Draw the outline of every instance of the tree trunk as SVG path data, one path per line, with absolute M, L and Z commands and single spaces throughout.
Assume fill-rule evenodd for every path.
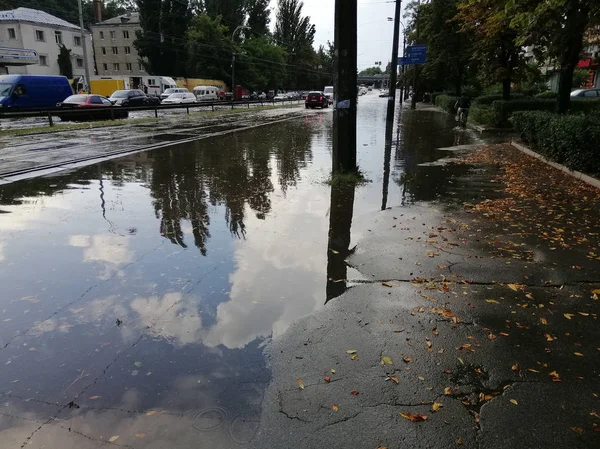
M 502 96 L 503 100 L 508 100 L 510 99 L 511 85 L 511 80 L 510 78 L 506 78 L 502 80 Z
M 562 114 L 567 112 L 570 106 L 570 93 L 572 88 L 573 76 L 574 71 L 579 61 L 580 55 L 583 45 L 583 39 L 585 30 L 588 22 L 589 8 L 582 6 L 578 0 L 570 0 L 565 14 L 566 14 L 565 26 L 563 32 L 567 38 L 565 47 L 565 51 L 560 58 L 560 71 L 559 88 L 557 102 L 557 113 Z

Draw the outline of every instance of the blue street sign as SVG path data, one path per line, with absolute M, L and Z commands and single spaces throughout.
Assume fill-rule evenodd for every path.
M 426 61 L 426 45 L 414 45 L 406 47 L 406 64 L 424 64 Z
M 396 65 L 404 65 L 408 64 L 407 59 L 406 57 L 398 57 L 398 64 Z

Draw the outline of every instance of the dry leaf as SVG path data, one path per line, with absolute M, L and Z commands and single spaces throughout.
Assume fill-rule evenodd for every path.
M 330 377 L 328 376 L 324 376 L 324 381 L 328 383 L 331 381 Z
M 340 407 L 336 404 L 333 404 L 332 408 L 331 408 L 334 412 L 338 412 L 339 408 Z
M 509 335 L 509 334 L 504 332 L 500 332 L 499 335 L 506 337 L 510 336 Z
M 147 415 L 145 416 L 151 416 L 157 413 L 156 412 L 155 410 L 151 410 L 145 414 Z
M 439 332 L 437 328 L 434 328 L 432 331 L 433 334 L 435 335 L 439 335 Z
M 456 444 L 458 445 L 462 445 L 463 443 L 462 437 L 461 439 L 460 437 L 456 439 Z
M 511 368 L 514 371 L 518 371 L 519 369 L 519 368 L 518 364 L 513 364 Z
M 109 439 L 110 444 L 111 443 L 117 440 L 120 437 L 117 435 L 113 436 Z
M 581 357 L 585 356 L 581 353 L 579 352 L 578 352 L 574 352 L 574 355 Z
M 351 360 L 356 360 L 358 356 L 356 355 L 358 354 L 355 354 L 351 356 Z
M 487 299 L 486 302 L 496 304 L 500 304 L 497 300 L 493 299 Z
M 432 412 L 436 412 L 440 410 L 444 405 L 441 403 L 434 402 L 431 408 Z
M 346 353 L 349 354 L 356 354 L 357 352 L 357 350 L 346 350 Z
M 404 356 L 403 359 L 404 362 L 409 363 L 413 362 L 414 361 L 411 357 L 407 356 Z
M 515 405 L 518 405 L 518 402 L 514 399 L 510 399 L 510 402 Z
M 427 420 L 427 416 L 420 414 L 415 414 L 417 415 L 407 412 L 403 412 L 399 415 L 406 419 L 413 422 L 418 422 Z
M 397 384 L 399 383 L 399 379 L 395 376 L 388 376 L 387 375 L 386 380 L 390 380 Z
M 300 379 L 302 378 L 298 378 L 296 379 L 298 384 L 298 385 L 301 390 L 303 390 L 305 387 L 302 380 Z
M 493 340 L 497 338 L 493 333 L 489 333 L 491 334 L 488 334 L 488 339 Z
M 391 365 L 393 364 L 392 359 L 388 356 L 381 358 L 381 364 L 383 365 L 387 364 Z
M 334 374 L 336 373 L 336 370 L 335 369 L 331 369 L 331 373 Z
M 571 430 L 576 433 L 581 434 L 585 431 L 581 428 L 577 427 L 570 427 L 570 431 Z
M 519 286 L 516 284 L 508 284 L 507 286 L 512 290 L 516 292 L 517 291 L 519 290 Z
M 134 435 L 138 438 L 145 438 L 146 436 L 146 434 L 142 433 L 138 433 Z
M 545 336 L 547 341 L 550 342 L 556 340 L 556 337 L 551 336 L 551 335 L 547 333 L 543 335 Z
M 354 390 L 349 393 L 352 395 L 359 395 L 359 391 Z
M 96 396 L 92 396 L 88 399 L 92 400 L 96 400 L 102 397 L 98 395 L 94 395 Z
M 451 387 L 445 387 L 444 390 L 443 394 L 446 395 L 450 395 L 454 392 L 453 391 Z
M 389 288 L 393 287 L 392 285 L 386 282 L 381 282 L 381 285 L 388 287 L 391 287 Z
M 530 368 L 527 369 L 527 370 L 534 373 L 539 373 L 540 371 Z
M 566 313 L 563 314 L 565 317 L 566 318 L 570 320 L 575 316 L 574 314 Z
M 540 320 L 541 324 L 546 325 L 548 324 L 547 319 L 543 317 L 540 317 Z

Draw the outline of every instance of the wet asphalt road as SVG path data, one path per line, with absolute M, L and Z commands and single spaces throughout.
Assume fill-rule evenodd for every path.
M 300 117 L 272 125 L 171 146 L 0 187 L 0 282 L 4 285 L 0 321 L 0 436 L 3 448 L 94 448 L 119 446 L 140 448 L 355 447 L 522 447 L 593 447 L 594 395 L 598 382 L 596 303 L 590 297 L 597 260 L 539 248 L 530 283 L 522 276 L 529 273 L 521 261 L 492 254 L 474 235 L 507 232 L 462 206 L 507 195 L 492 178 L 498 171 L 487 164 L 448 164 L 438 161 L 456 153 L 435 149 L 476 142 L 468 132 L 454 130 L 451 118 L 433 110 L 405 111 L 387 162 L 384 137 L 386 100 L 370 95 L 360 98 L 357 160 L 371 182 L 357 188 L 326 185 L 331 159 L 331 110 L 301 112 Z M 514 291 L 493 281 L 524 284 L 536 302 L 525 308 Z M 542 303 L 557 341 L 548 353 L 539 318 Z M 581 266 L 585 276 L 567 278 L 572 285 L 562 288 L 544 286 L 544 279 L 560 285 L 570 264 Z M 425 413 L 429 421 L 415 424 L 398 416 L 400 412 Z M 444 403 L 444 409 L 432 415 L 428 401 Z M 562 382 L 551 382 L 550 368 L 560 371 Z M 468 146 L 458 157 L 468 157 L 473 148 Z M 379 363 L 384 356 L 390 356 L 393 365 Z M 574 258 L 557 267 L 561 256 Z M 297 377 L 303 379 L 305 390 L 298 389 Z M 538 243 L 533 237 L 525 244 L 535 247 Z M 346 350 L 358 350 L 355 361 Z

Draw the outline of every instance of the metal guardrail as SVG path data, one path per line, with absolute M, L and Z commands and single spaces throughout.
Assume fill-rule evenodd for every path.
M 201 102 L 181 104 L 170 104 L 166 105 L 162 104 L 138 106 L 113 106 L 104 108 L 92 107 L 65 109 L 61 108 L 27 109 L 16 110 L 4 109 L 0 109 L 0 119 L 11 119 L 39 117 L 46 117 L 50 126 L 54 125 L 53 117 L 66 117 L 70 115 L 79 116 L 89 113 L 91 118 L 94 114 L 103 116 L 106 115 L 106 119 L 113 120 L 120 120 L 116 116 L 125 111 L 128 113 L 131 111 L 154 111 L 155 118 L 158 118 L 158 111 L 162 110 L 181 109 L 185 109 L 188 115 L 190 113 L 190 109 L 210 107 L 212 111 L 215 111 L 215 107 L 225 107 L 233 109 L 237 106 L 242 106 L 247 105 L 248 109 L 253 105 L 259 105 L 263 106 L 268 105 L 287 104 L 299 104 L 301 99 L 294 100 L 256 100 L 234 101 L 221 100 L 210 102 Z M 89 121 L 103 120 L 90 118 Z

